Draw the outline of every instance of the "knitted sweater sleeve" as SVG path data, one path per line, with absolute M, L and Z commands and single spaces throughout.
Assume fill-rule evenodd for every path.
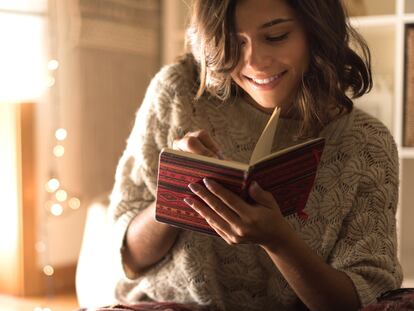
M 175 86 L 180 84 L 180 76 L 175 67 L 169 66 L 160 71 L 152 80 L 148 87 L 143 101 L 136 115 L 135 124 L 127 141 L 127 145 L 118 164 L 115 177 L 115 183 L 110 197 L 109 216 L 113 224 L 112 229 L 112 246 L 117 257 L 116 262 L 120 264 L 117 268 L 124 277 L 135 278 L 126 268 L 123 264 L 122 255 L 122 248 L 126 230 L 132 219 L 152 203 L 155 199 L 159 153 L 164 146 L 171 146 L 173 140 L 178 136 L 179 124 L 186 117 Z
M 361 302 L 364 306 L 375 301 L 382 292 L 400 287 L 402 280 L 402 273 L 397 257 L 396 218 L 396 211 L 398 200 L 398 154 L 396 146 L 392 137 L 386 129 L 379 134 L 377 133 L 368 139 L 368 143 L 357 151 L 353 163 L 355 169 L 353 174 L 360 179 L 351 210 L 344 220 L 342 228 L 337 242 L 330 257 L 331 265 L 336 268 L 345 272 L 354 283 Z

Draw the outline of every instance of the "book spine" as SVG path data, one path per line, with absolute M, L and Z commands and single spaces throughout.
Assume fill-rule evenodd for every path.
M 406 26 L 406 38 L 405 61 L 405 85 L 404 108 L 404 117 L 403 140 L 403 145 L 407 147 L 414 147 L 414 25 Z

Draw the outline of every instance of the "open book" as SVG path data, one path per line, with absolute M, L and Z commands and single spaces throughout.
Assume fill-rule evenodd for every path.
M 160 153 L 155 217 L 158 221 L 171 224 L 179 227 L 216 235 L 217 234 L 200 215 L 183 201 L 184 198 L 198 199 L 187 186 L 191 183 L 203 183 L 202 178 L 207 177 L 211 178 L 248 201 L 252 201 L 248 195 L 248 187 L 253 180 L 257 181 L 262 188 L 272 193 L 281 210 L 282 214 L 286 216 L 295 213 L 302 214 L 310 192 L 312 188 L 325 142 L 323 138 L 317 138 L 271 153 L 272 144 L 277 127 L 280 110 L 276 108 L 256 144 L 249 163 L 243 163 L 209 157 L 171 149 L 165 147 Z

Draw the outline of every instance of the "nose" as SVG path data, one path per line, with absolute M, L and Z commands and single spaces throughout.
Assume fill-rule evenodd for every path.
M 250 41 L 247 45 L 245 49 L 244 57 L 246 66 L 251 69 L 258 72 L 266 70 L 271 64 L 272 60 L 272 56 L 266 49 L 263 45 L 256 41 Z

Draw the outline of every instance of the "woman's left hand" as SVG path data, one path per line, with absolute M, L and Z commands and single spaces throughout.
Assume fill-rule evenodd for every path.
M 288 234 L 293 230 L 283 217 L 277 203 L 271 193 L 263 190 L 256 182 L 252 183 L 249 189 L 249 195 L 256 203 L 250 204 L 232 192 L 211 179 L 207 178 L 203 180 L 205 186 L 197 184 L 190 184 L 189 187 L 193 193 L 197 195 L 200 200 L 195 200 L 185 199 L 186 202 L 202 216 L 203 216 L 212 228 L 229 244 L 255 243 L 265 247 L 275 247 L 275 245 L 282 245 Z

